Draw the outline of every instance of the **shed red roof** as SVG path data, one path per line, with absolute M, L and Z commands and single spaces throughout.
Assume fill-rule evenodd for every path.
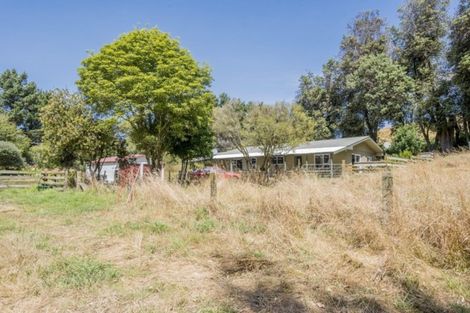
M 110 156 L 99 160 L 102 163 L 117 163 L 118 161 L 118 157 L 116 156 Z M 125 159 L 130 159 L 145 158 L 145 155 L 143 154 L 131 154 L 127 156 L 126 155 Z M 94 163 L 98 162 L 96 161 L 92 162 Z

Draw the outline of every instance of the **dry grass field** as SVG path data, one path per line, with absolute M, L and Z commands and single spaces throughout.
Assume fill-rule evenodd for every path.
M 284 179 L 269 187 L 234 181 L 218 181 L 218 202 L 210 202 L 208 184 L 186 187 L 151 181 L 139 186 L 131 199 L 125 190 L 74 192 L 8 190 L 0 191 L 0 312 L 191 312 L 218 313 L 241 312 L 470 312 L 470 153 L 462 153 L 439 158 L 434 161 L 412 164 L 394 170 L 394 206 L 386 224 L 382 223 L 381 173 L 357 174 L 335 179 L 318 179 L 300 176 Z

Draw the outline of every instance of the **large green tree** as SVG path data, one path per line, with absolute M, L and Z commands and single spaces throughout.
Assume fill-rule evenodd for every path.
M 325 64 L 321 75 L 315 75 L 308 73 L 300 77 L 296 100 L 314 120 L 323 119 L 332 136 L 342 135 L 347 136 L 362 135 L 367 132 L 365 127 L 366 123 L 363 112 L 358 110 L 358 106 L 351 105 L 360 86 L 356 85 L 352 90 L 347 83 L 349 76 L 354 74 L 358 68 L 360 60 L 365 56 L 382 54 L 386 53 L 389 40 L 384 21 L 376 10 L 359 13 L 354 20 L 348 27 L 348 32 L 343 37 L 341 42 L 339 59 L 331 59 Z
M 400 122 L 404 120 L 403 106 L 411 102 L 412 98 L 413 84 L 412 80 L 406 74 L 404 68 L 392 61 L 389 57 L 384 54 L 363 56 L 359 61 L 357 69 L 348 78 L 347 84 L 349 89 L 354 93 L 348 105 L 349 110 L 359 115 L 361 120 L 363 120 L 366 132 L 373 140 L 377 141 L 377 134 L 379 129 L 386 122 Z
M 463 131 L 467 145 L 470 147 L 470 0 L 461 0 L 458 7 L 456 16 L 451 23 L 450 44 L 450 50 L 448 54 L 448 58 L 454 72 L 453 78 L 455 83 L 459 86 L 462 94 L 460 109 L 462 120 L 462 125 Z
M 309 73 L 300 77 L 300 83 L 296 98 L 297 103 L 301 105 L 309 115 L 315 119 L 319 118 L 323 118 L 328 128 L 331 135 L 334 135 L 340 123 L 342 99 L 341 96 L 341 86 L 339 81 L 341 73 L 338 62 L 336 60 L 330 59 L 323 67 L 323 71 L 322 75 L 316 75 Z
M 358 14 L 352 24 L 349 25 L 347 34 L 343 37 L 340 47 L 340 59 L 338 65 L 340 72 L 335 77 L 336 87 L 335 91 L 336 97 L 340 98 L 341 107 L 338 125 L 340 132 L 343 136 L 350 136 L 361 135 L 367 132 L 365 117 L 361 112 L 355 110 L 356 106 L 350 105 L 358 88 L 352 89 L 347 85 L 348 77 L 358 69 L 360 60 L 366 56 L 384 54 L 388 53 L 389 39 L 385 22 L 378 11 L 367 11 Z
M 445 150 L 450 143 L 447 137 L 451 136 L 446 124 L 441 122 L 447 119 L 442 116 L 436 116 L 435 113 L 441 111 L 433 106 L 433 96 L 439 84 L 438 67 L 444 46 L 443 39 L 446 33 L 447 13 L 448 0 L 407 0 L 399 10 L 400 24 L 399 28 L 394 31 L 395 35 L 396 53 L 398 59 L 407 69 L 407 74 L 415 80 L 415 105 L 413 118 L 418 124 L 428 146 L 431 146 L 430 130 L 434 129 L 441 137 L 441 144 Z
M 210 69 L 206 66 L 201 66 L 193 59 L 188 51 L 180 47 L 179 42 L 157 29 L 138 29 L 123 35 L 114 42 L 105 46 L 97 53 L 92 54 L 83 61 L 79 73 L 80 78 L 77 84 L 90 103 L 96 104 L 98 111 L 126 120 L 130 126 L 130 136 L 137 148 L 145 153 L 153 169 L 159 169 L 164 156 L 171 151 L 176 138 L 183 140 L 192 136 L 191 126 L 211 116 L 216 97 L 209 91 L 211 80 Z
M 387 52 L 387 47 L 389 40 L 385 26 L 385 22 L 380 16 L 379 11 L 366 11 L 358 14 L 352 24 L 348 25 L 348 32 L 342 39 L 340 47 L 341 63 L 340 65 L 345 75 L 352 73 L 357 67 L 357 63 L 362 56 L 382 54 Z
M 10 120 L 14 122 L 18 128 L 24 131 L 27 136 L 31 139 L 33 143 L 40 143 L 40 133 L 41 125 L 38 114 L 40 109 L 47 101 L 47 94 L 39 90 L 34 82 L 28 82 L 28 78 L 26 73 L 18 73 L 15 69 L 4 71 L 0 76 L 0 110 L 7 114 Z
M 52 162 L 63 167 L 68 168 L 78 165 L 83 166 L 88 165 L 93 175 L 98 177 L 101 167 L 100 160 L 106 156 L 114 153 L 118 144 L 117 131 L 115 125 L 115 120 L 111 118 L 100 118 L 86 102 L 81 95 L 63 90 L 57 90 L 52 93 L 48 102 L 41 110 L 41 121 L 43 125 L 43 132 L 44 146 L 49 150 L 47 154 L 51 157 Z

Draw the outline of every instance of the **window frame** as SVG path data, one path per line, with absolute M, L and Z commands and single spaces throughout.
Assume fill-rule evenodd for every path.
M 315 169 L 330 169 L 331 165 L 331 155 L 328 153 L 320 153 L 318 154 L 314 154 L 314 165 Z M 321 157 L 320 158 L 322 162 L 319 165 L 317 162 L 317 157 Z M 327 162 L 325 162 L 325 157 L 329 158 Z
M 256 169 L 257 167 L 257 158 L 250 158 L 250 165 L 251 169 Z
M 243 171 L 243 159 L 232 159 L 231 161 L 231 165 L 232 171 Z M 240 163 L 241 167 L 238 166 Z
M 361 159 L 362 155 L 357 153 L 353 153 L 352 156 L 352 164 L 359 163 L 361 162 Z M 356 159 L 357 157 L 357 161 Z
M 279 166 L 283 166 L 285 162 L 284 157 L 285 156 L 279 155 L 275 155 L 277 156 L 272 156 L 272 157 L 271 161 L 272 165 Z M 279 160 L 282 160 L 282 162 L 279 162 Z

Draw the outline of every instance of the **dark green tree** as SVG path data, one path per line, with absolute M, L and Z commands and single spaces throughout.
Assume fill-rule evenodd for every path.
M 460 111 L 462 122 L 463 136 L 466 143 L 470 148 L 470 0 L 460 0 L 456 16 L 451 23 L 450 42 L 450 49 L 448 55 L 448 59 L 454 73 L 453 80 L 458 87 L 460 88 L 462 97 L 460 107 Z
M 353 23 L 348 26 L 348 34 L 343 37 L 340 48 L 341 61 L 340 65 L 344 75 L 347 75 L 353 72 L 357 67 L 357 63 L 360 58 L 367 55 L 374 55 L 386 53 L 389 40 L 385 27 L 385 22 L 380 16 L 378 11 L 366 11 L 357 15 Z
M 389 37 L 387 33 L 385 21 L 381 18 L 378 11 L 368 11 L 358 14 L 353 23 L 348 26 L 348 33 L 343 37 L 340 48 L 340 59 L 339 66 L 341 70 L 341 74 L 337 76 L 337 83 L 342 105 L 339 127 L 343 136 L 347 136 L 362 135 L 366 133 L 364 115 L 360 112 L 353 109 L 356 107 L 349 105 L 355 95 L 356 90 L 352 90 L 346 86 L 347 77 L 355 72 L 359 65 L 358 63 L 361 58 L 370 55 L 386 54 L 388 49 L 389 41 Z
M 347 77 L 347 83 L 348 89 L 352 91 L 353 96 L 348 104 L 348 110 L 360 116 L 360 119 L 364 121 L 365 134 L 369 135 L 373 140 L 377 141 L 377 135 L 379 128 L 387 122 L 401 123 L 404 119 L 403 106 L 412 101 L 413 81 L 407 76 L 403 67 L 393 62 L 389 57 L 384 54 L 379 55 L 368 55 L 363 57 L 359 60 L 357 69 Z
M 432 99 L 439 84 L 438 68 L 440 59 L 444 46 L 443 39 L 446 33 L 447 14 L 448 0 L 407 0 L 403 6 L 399 9 L 400 24 L 399 28 L 394 30 L 395 36 L 394 41 L 396 45 L 396 54 L 399 62 L 407 68 L 407 74 L 415 80 L 415 101 L 414 114 L 413 118 L 417 123 L 424 137 L 428 147 L 431 147 L 430 130 L 434 129 L 441 134 L 450 132 L 441 128 L 446 126 L 436 122 L 444 117 L 434 115 L 441 111 L 431 106 L 436 102 Z M 446 139 L 445 142 L 441 142 L 443 148 L 448 145 Z
M 342 102 L 339 83 L 339 77 L 341 73 L 338 66 L 338 62 L 332 59 L 330 59 L 323 67 L 323 71 L 322 75 L 316 75 L 309 73 L 301 76 L 296 98 L 296 102 L 301 105 L 308 114 L 315 119 L 323 118 L 328 128 L 331 135 L 334 135 L 340 122 L 340 116 Z
M 26 73 L 18 73 L 15 69 L 4 71 L 0 76 L 0 110 L 7 114 L 11 120 L 15 123 L 17 127 L 24 131 L 26 135 L 30 138 L 33 144 L 39 143 L 41 139 L 41 124 L 39 118 L 39 110 L 47 101 L 47 94 L 39 90 L 34 82 L 28 82 L 28 78 Z
M 216 105 L 217 107 L 221 107 L 223 106 L 231 100 L 231 99 L 227 93 L 223 92 L 217 98 Z

